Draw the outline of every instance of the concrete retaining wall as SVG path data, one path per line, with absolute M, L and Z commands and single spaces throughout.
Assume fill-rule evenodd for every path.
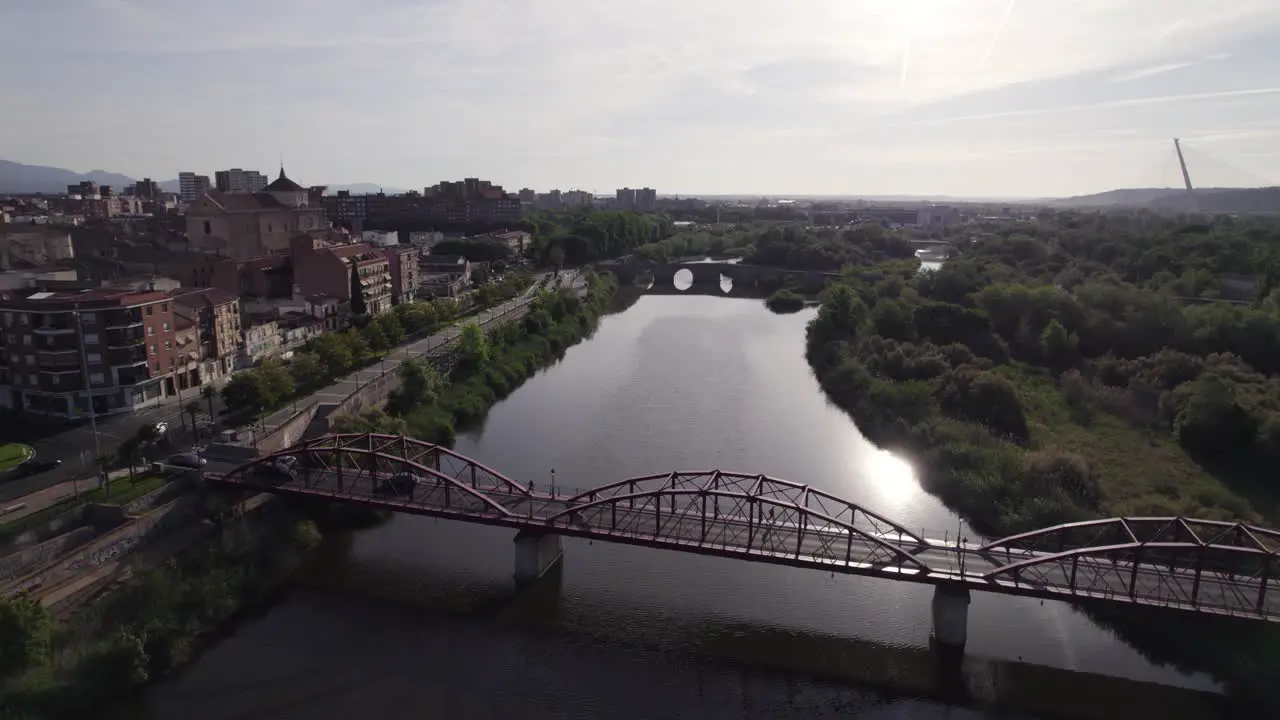
M 51 564 L 16 581 L 0 586 L 0 596 L 10 596 L 21 592 L 54 587 L 92 568 L 115 559 L 131 551 L 137 546 L 153 538 L 162 535 L 181 523 L 185 522 L 202 510 L 200 498 L 195 495 L 188 495 L 174 500 L 152 512 L 98 538 L 92 542 L 61 557 Z
M 44 524 L 31 528 L 0 548 L 0 558 L 27 547 L 45 542 L 86 523 L 87 508 L 82 505 L 52 519 Z
M 272 432 L 257 439 L 256 446 L 261 454 L 269 454 L 290 446 L 302 439 L 308 426 L 315 415 L 319 403 L 313 402 L 293 415 Z
M 95 528 L 86 525 L 41 543 L 29 546 L 0 559 L 0 586 L 13 582 L 49 563 L 58 557 L 90 542 L 98 533 Z

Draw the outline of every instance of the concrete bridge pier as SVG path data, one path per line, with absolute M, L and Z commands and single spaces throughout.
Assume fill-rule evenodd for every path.
M 932 604 L 933 638 L 941 650 L 962 651 L 967 641 L 967 625 L 968 607 L 970 603 L 970 591 L 966 586 L 942 584 L 936 586 Z
M 560 535 L 551 533 L 523 530 L 516 535 L 515 542 L 515 577 L 517 585 L 523 586 L 537 581 L 561 561 L 563 554 Z

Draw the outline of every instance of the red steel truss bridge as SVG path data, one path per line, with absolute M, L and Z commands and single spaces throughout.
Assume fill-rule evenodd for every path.
M 1114 518 L 1066 524 L 981 543 L 930 539 L 855 503 L 806 485 L 760 475 L 715 470 L 670 472 L 626 479 L 583 490 L 554 489 L 545 483 L 522 483 L 444 447 L 400 436 L 364 433 L 324 435 L 221 473 L 206 473 L 207 480 L 261 492 L 325 499 L 412 514 L 508 527 L 535 536 L 566 536 L 941 586 L 950 591 L 974 590 L 1070 601 L 1096 601 L 1171 608 L 1200 613 L 1280 622 L 1280 532 L 1238 523 L 1177 517 Z M 276 469 L 285 456 L 294 457 L 292 475 Z

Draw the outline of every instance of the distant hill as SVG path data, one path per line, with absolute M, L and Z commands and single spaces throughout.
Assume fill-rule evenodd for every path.
M 1047 200 L 1046 204 L 1061 208 L 1081 208 L 1126 207 L 1185 212 L 1193 209 L 1199 212 L 1228 214 L 1249 213 L 1280 213 L 1280 187 L 1260 188 L 1197 188 L 1192 199 L 1183 188 L 1120 189 L 1089 195 Z
M 87 180 L 121 189 L 134 181 L 127 176 L 102 170 L 93 170 L 86 173 L 81 173 L 57 167 L 30 165 L 0 160 L 0 193 L 64 193 L 68 186 Z

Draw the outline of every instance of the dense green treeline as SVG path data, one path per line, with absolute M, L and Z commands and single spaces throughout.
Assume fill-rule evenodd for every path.
M 1024 235 L 980 237 L 939 271 L 916 274 L 888 272 L 876 283 L 852 280 L 828 290 L 808 331 L 807 355 L 824 390 L 874 442 L 900 449 L 915 460 L 924 486 L 986 534 L 1003 535 L 1069 521 L 1108 516 L 1189 516 L 1280 525 L 1280 485 L 1268 469 L 1280 456 L 1280 309 L 1270 296 L 1253 305 L 1185 303 L 1156 281 L 1140 286 L 1124 281 L 1146 254 L 1187 250 L 1183 233 L 1171 232 L 1134 257 L 1136 265 L 1099 268 L 1053 244 Z M 1272 628 L 1179 616 L 1175 619 L 1103 608 L 1091 611 L 1156 660 L 1213 673 L 1253 700 L 1272 692 L 1264 678 L 1280 676 L 1280 639 Z M 1234 267 L 1234 261 L 1188 260 L 1183 272 Z M 1275 235 L 1253 238 L 1250 254 L 1264 258 Z M 1206 234 L 1239 253 L 1236 236 L 1220 237 L 1220 227 Z
M 408 338 L 427 335 L 454 320 L 461 310 L 458 302 L 451 298 L 438 298 L 430 301 L 399 304 L 391 312 L 368 318 L 343 331 L 321 334 L 295 353 L 290 361 L 266 360 L 255 368 L 235 373 L 221 392 L 228 409 L 237 420 L 247 420 L 267 411 L 277 409 L 295 398 L 307 395 L 358 369 L 379 361 Z M 533 277 L 526 273 L 513 273 L 499 281 L 483 285 L 475 290 L 471 309 L 484 309 L 519 296 L 533 283 Z
M 322 507 L 299 514 L 296 509 L 277 504 L 268 518 L 256 518 L 252 524 L 215 531 L 218 540 L 201 544 L 157 568 L 141 571 L 123 588 L 77 612 L 67 622 L 53 623 L 37 599 L 19 598 L 0 600 L 0 716 L 17 720 L 86 717 L 103 714 L 111 704 L 129 698 L 146 685 L 172 674 L 190 662 L 207 638 L 241 610 L 264 605 L 305 557 L 322 541 L 321 527 L 332 527 Z
M 533 302 L 523 321 L 496 329 L 487 335 L 474 325 L 467 325 L 459 342 L 459 360 L 447 378 L 423 361 L 407 361 L 400 366 L 401 387 L 390 397 L 385 409 L 335 418 L 335 429 L 345 432 L 384 432 L 409 435 L 432 442 L 452 445 L 457 430 L 479 421 L 493 404 L 511 392 L 545 365 L 560 357 L 567 348 L 590 334 L 614 297 L 617 286 L 612 277 L 587 273 L 588 293 L 580 299 L 574 290 L 543 291 Z

